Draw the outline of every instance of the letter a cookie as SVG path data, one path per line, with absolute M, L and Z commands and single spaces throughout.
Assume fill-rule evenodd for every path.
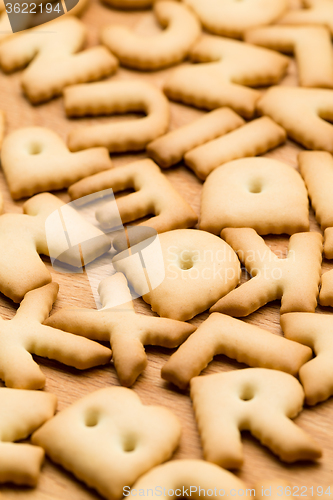
M 234 228 L 223 229 L 221 235 L 236 252 L 248 271 L 253 276 L 250 280 L 240 286 L 218 301 L 209 311 L 214 312 L 220 312 L 237 317 L 247 316 L 269 302 L 275 300 L 281 300 L 281 314 L 288 312 L 314 312 L 317 304 L 321 271 L 322 253 L 322 236 L 316 232 L 299 233 L 292 235 L 289 241 L 288 256 L 284 259 L 280 259 L 272 252 L 263 239 L 253 229 L 245 228 L 240 229 Z
M 99 284 L 99 292 L 103 306 L 102 310 L 71 308 L 62 309 L 47 319 L 45 324 L 95 340 L 109 341 L 112 349 L 114 364 L 119 378 L 122 385 L 131 386 L 147 365 L 147 359 L 144 349 L 144 344 L 157 345 L 169 348 L 177 347 L 181 343 L 195 330 L 194 326 L 168 319 L 135 314 L 130 293 L 126 279 L 120 272 L 113 276 L 105 279 Z M 118 307 L 113 307 L 113 296 L 122 298 L 122 304 Z
M 273 51 L 257 47 L 238 41 L 206 35 L 197 42 L 190 53 L 191 61 L 197 63 L 203 63 L 177 68 L 165 83 L 164 90 L 170 99 L 194 106 L 211 110 L 223 106 L 229 106 L 245 118 L 250 118 L 254 115 L 256 102 L 260 96 L 259 92 L 249 87 L 271 85 L 278 82 L 284 74 L 289 63 L 289 59 Z
M 232 469 L 241 467 L 243 463 L 243 455 L 241 439 L 241 431 L 245 430 L 249 431 L 283 461 L 290 463 L 302 460 L 315 460 L 321 457 L 321 450 L 308 434 L 290 420 L 294 418 L 303 410 L 304 394 L 301 384 L 292 376 L 283 372 L 261 368 L 249 368 L 195 378 L 191 382 L 191 396 L 204 451 L 205 459 L 227 469 Z
M 94 488 L 104 497 L 109 500 L 122 500 L 124 486 L 130 486 L 142 475 L 155 466 L 169 459 L 179 442 L 181 430 L 179 421 L 169 409 L 158 406 L 144 406 L 135 392 L 127 388 L 113 387 L 98 390 L 79 400 L 59 413 L 31 436 L 33 443 L 44 448 L 48 456 L 55 462 L 60 464 L 89 486 Z

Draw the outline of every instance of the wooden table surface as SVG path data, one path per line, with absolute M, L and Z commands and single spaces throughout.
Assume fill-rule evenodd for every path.
M 293 485 L 313 487 L 333 485 L 333 441 L 332 437 L 333 403 L 332 399 L 313 408 L 305 408 L 295 422 L 312 436 L 323 448 L 323 457 L 317 464 L 303 463 L 285 465 L 246 432 L 243 437 L 245 459 L 244 466 L 237 474 L 249 486 L 262 480 L 269 481 L 275 478 L 289 480 Z M 159 371 L 172 352 L 166 349 L 147 347 L 148 367 L 132 388 L 141 398 L 144 404 L 155 404 L 168 406 L 179 418 L 183 429 L 181 443 L 173 458 L 202 458 L 202 450 L 189 395 L 175 389 L 161 379 Z M 8 76 L 0 73 L 0 108 L 6 111 L 8 133 L 18 128 L 37 125 L 51 128 L 64 138 L 77 123 L 65 117 L 62 97 L 33 108 L 22 94 L 20 87 L 20 72 Z M 37 358 L 47 378 L 45 390 L 58 396 L 58 409 L 62 410 L 79 398 L 97 389 L 119 384 L 112 364 L 102 368 L 91 369 L 82 373 L 57 363 Z M 95 492 L 76 480 L 73 476 L 46 459 L 37 489 L 6 487 L 1 487 L 4 499 L 55 500 L 90 500 L 100 498 Z M 92 0 L 82 19 L 89 29 L 87 46 L 98 44 L 98 34 L 101 27 L 111 23 L 121 23 L 136 27 L 140 33 L 152 33 L 158 29 L 151 12 L 127 12 L 115 11 L 96 0 Z M 51 267 L 49 259 L 43 259 L 50 268 L 54 280 L 60 284 L 60 292 L 53 311 L 69 305 L 94 308 L 95 304 L 86 275 L 68 275 L 56 273 Z M 201 183 L 190 170 L 183 166 L 165 170 L 165 174 L 175 187 L 199 214 Z M 264 307 L 244 320 L 262 327 L 278 335 L 282 334 L 279 324 L 279 302 Z M 111 79 L 146 79 L 161 87 L 173 68 L 153 73 L 142 73 L 121 69 Z M 176 128 L 189 122 L 200 116 L 201 112 L 193 108 L 171 103 L 172 119 L 171 128 Z M 296 168 L 299 148 L 295 143 L 289 142 L 266 155 L 284 161 Z M 217 356 L 202 375 L 229 370 L 244 367 L 223 356 Z M 16 203 L 12 201 L 2 173 L 0 171 L 0 189 L 4 195 L 5 211 L 20 213 L 24 200 Z M 9 320 L 15 313 L 15 305 L 4 296 L 0 296 L 0 314 Z M 289 239 L 282 237 L 266 238 L 271 248 L 285 251 Z M 127 155 L 112 156 L 116 167 L 145 156 L 141 154 Z M 297 85 L 297 76 L 294 62 L 292 62 L 287 75 L 281 84 Z M 138 298 L 135 302 L 136 310 L 148 314 L 152 314 L 148 305 Z M 108 118 L 80 119 L 81 124 L 95 123 L 122 118 Z M 208 316 L 205 312 L 191 321 L 198 326 Z M 311 230 L 320 230 L 311 211 Z M 66 191 L 56 193 L 65 201 L 70 201 Z M 333 267 L 327 260 L 323 265 L 324 271 Z M 318 313 L 327 312 L 322 308 L 318 308 Z

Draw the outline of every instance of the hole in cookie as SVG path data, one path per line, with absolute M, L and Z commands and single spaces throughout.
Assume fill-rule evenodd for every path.
M 242 388 L 242 391 L 239 396 L 242 401 L 249 401 L 253 399 L 255 394 L 253 388 L 249 386 Z
M 135 450 L 137 443 L 135 436 L 131 435 L 125 435 L 123 438 L 123 451 L 126 452 L 132 452 Z
M 85 417 L 85 425 L 88 427 L 96 427 L 99 421 L 99 414 L 97 411 L 93 410 L 89 412 L 88 412 Z
M 41 153 L 43 149 L 41 144 L 37 143 L 31 143 L 29 147 L 29 154 L 32 155 L 37 155 Z
M 255 194 L 263 192 L 262 191 L 262 184 L 260 180 L 255 180 L 250 184 L 249 189 L 250 192 Z
M 180 254 L 179 259 L 179 265 L 180 269 L 185 270 L 189 270 L 193 268 L 194 264 L 191 253 L 188 251 L 184 251 Z

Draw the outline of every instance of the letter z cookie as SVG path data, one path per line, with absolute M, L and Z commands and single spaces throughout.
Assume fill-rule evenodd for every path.
M 158 406 L 143 406 L 139 398 L 134 391 L 125 388 L 113 387 L 98 390 L 86 396 L 59 413 L 31 436 L 33 443 L 44 448 L 48 456 L 55 462 L 61 465 L 90 487 L 94 488 L 104 497 L 109 500 L 121 500 L 124 486 L 130 486 L 142 475 L 155 466 L 169 459 L 179 442 L 181 432 L 180 423 L 169 409 Z
M 7 72 L 20 69 L 29 64 L 28 68 L 24 70 L 22 78 L 22 86 L 25 93 L 31 102 L 35 104 L 48 100 L 60 94 L 66 86 L 78 83 L 98 80 L 116 71 L 118 66 L 116 58 L 104 47 L 100 46 L 91 48 L 77 54 L 84 43 L 86 36 L 86 30 L 83 23 L 74 17 L 68 16 L 47 24 L 51 32 L 44 33 L 46 28 L 43 26 L 19 33 L 2 43 L 0 47 L 0 67 Z

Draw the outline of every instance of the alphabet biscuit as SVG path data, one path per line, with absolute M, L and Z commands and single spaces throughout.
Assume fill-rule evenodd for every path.
M 144 349 L 145 344 L 161 346 L 171 348 L 177 347 L 181 343 L 195 330 L 194 326 L 168 319 L 135 314 L 130 293 L 126 279 L 120 272 L 106 279 L 100 283 L 99 288 L 103 309 L 98 311 L 89 309 L 67 308 L 59 311 L 46 320 L 47 325 L 96 340 L 109 341 L 111 345 L 113 356 L 113 361 L 119 378 L 122 385 L 131 386 L 147 365 L 147 359 Z M 113 298 L 122 296 L 123 303 L 119 306 L 113 306 Z
M 327 151 L 333 153 L 333 125 L 327 122 L 333 120 L 333 91 L 326 89 L 311 89 L 280 86 L 270 88 L 258 102 L 257 107 L 260 114 L 269 116 L 277 123 L 285 129 L 289 137 L 298 142 L 306 148 L 310 149 Z
M 223 492 L 245 490 L 245 486 L 243 482 L 234 475 L 227 471 L 222 469 L 214 464 L 209 463 L 202 460 L 185 459 L 181 460 L 173 460 L 162 465 L 156 467 L 139 478 L 132 488 L 138 492 L 143 491 L 145 492 L 151 489 L 158 492 L 158 488 L 164 488 L 167 492 L 171 490 L 175 491 L 176 495 L 180 496 L 183 491 L 190 494 L 192 499 L 199 500 L 202 495 L 207 493 L 207 495 L 212 491 L 217 491 L 219 496 L 223 497 Z M 218 498 L 216 493 L 213 497 Z
M 10 482 L 18 485 L 33 486 L 37 484 L 41 466 L 44 458 L 44 450 L 40 447 L 32 445 L 28 443 L 15 443 L 15 441 L 20 441 L 27 438 L 34 431 L 53 416 L 55 412 L 57 404 L 57 398 L 52 394 L 38 391 L 28 391 L 16 389 L 2 388 L 0 390 L 0 433 L 1 437 L 0 442 L 0 483 Z
M 170 458 L 180 439 L 181 430 L 179 421 L 169 409 L 158 406 L 143 406 L 137 394 L 128 388 L 112 387 L 98 390 L 86 396 L 59 413 L 32 435 L 32 443 L 44 448 L 48 456 L 55 462 L 60 464 L 89 486 L 94 488 L 104 497 L 109 500 L 121 500 L 124 486 L 131 486 L 139 477 L 152 468 Z
M 185 154 L 185 162 L 187 166 L 193 170 L 200 179 L 205 180 L 210 173 L 216 168 L 229 161 L 235 160 L 239 158 L 256 156 L 265 153 L 269 150 L 274 148 L 285 142 L 286 138 L 286 132 L 278 125 L 274 121 L 267 117 L 262 117 L 245 124 L 229 133 L 195 148 Z
M 69 265 L 79 268 L 95 259 L 109 250 L 111 245 L 109 238 L 97 228 L 83 219 L 74 210 L 63 203 L 60 199 L 49 193 L 42 193 L 28 200 L 23 206 L 24 214 L 4 214 L 0 216 L 0 292 L 10 298 L 15 302 L 20 302 L 27 292 L 51 282 L 51 274 L 40 258 L 39 254 L 48 255 Z M 69 248 L 66 233 L 68 225 L 71 229 L 71 239 L 75 242 Z M 45 226 L 49 219 L 49 230 L 47 235 Z
M 293 9 L 288 11 L 280 20 L 281 24 L 296 25 L 323 25 L 329 28 L 332 35 L 333 35 L 333 5 L 331 0 L 302 0 L 304 9 Z
M 162 378 L 175 384 L 181 389 L 185 389 L 193 378 L 206 368 L 215 355 L 222 354 L 253 367 L 269 368 L 286 372 L 296 376 L 303 364 L 311 359 L 312 353 L 311 348 L 305 348 L 296 342 L 288 341 L 282 337 L 271 333 L 258 327 L 219 313 L 212 313 L 199 327 L 176 351 L 162 368 Z
M 177 2 L 166 0 L 162 0 L 155 3 L 153 8 L 155 16 L 160 24 L 164 29 L 161 33 L 153 36 L 140 36 L 125 26 L 111 25 L 104 28 L 101 34 L 101 41 L 119 60 L 122 65 L 141 70 L 156 70 L 174 64 L 181 62 L 187 55 L 189 51 L 201 33 L 201 26 L 195 15 L 192 11 L 182 4 Z
M 91 48 L 76 54 L 81 49 L 86 37 L 86 30 L 83 23 L 76 18 L 68 16 L 53 21 L 48 26 L 52 27 L 52 33 L 48 32 L 44 35 L 45 28 L 41 26 L 17 34 L 2 42 L 0 46 L 0 66 L 4 71 L 9 72 L 20 69 L 29 64 L 28 68 L 24 70 L 22 78 L 22 87 L 29 100 L 35 104 L 48 100 L 62 93 L 63 89 L 69 85 L 96 80 L 98 80 L 115 72 L 118 66 L 118 60 L 104 47 L 100 46 Z
M 253 228 L 260 234 L 291 234 L 309 230 L 309 207 L 307 191 L 300 175 L 293 167 L 276 160 L 265 158 L 246 158 L 226 163 L 212 172 L 204 184 L 202 194 L 200 224 L 200 228 L 215 234 L 220 234 L 221 230 L 226 227 L 239 228 Z
M 59 287 L 57 283 L 50 283 L 45 286 L 31 291 L 26 294 L 14 318 L 9 321 L 0 318 L 0 376 L 7 386 L 22 389 L 42 389 L 45 384 L 45 377 L 30 354 L 53 359 L 81 370 L 108 363 L 111 357 L 111 353 L 109 349 L 89 340 L 42 324 L 48 316 L 53 304 L 56 300 Z
M 269 302 L 275 300 L 281 300 L 281 314 L 289 312 L 314 312 L 316 307 L 321 273 L 322 249 L 322 238 L 321 234 L 313 232 L 295 234 L 290 237 L 287 257 L 283 259 L 278 258 L 269 248 L 261 237 L 253 229 L 245 228 L 240 229 L 234 228 L 223 229 L 221 235 L 236 252 L 240 259 L 244 263 L 247 270 L 253 277 L 221 299 L 209 310 L 213 312 L 220 312 L 237 317 L 247 316 Z
M 256 103 L 260 96 L 259 92 L 249 87 L 271 85 L 278 82 L 285 72 L 289 63 L 288 58 L 270 50 L 256 47 L 242 42 L 220 37 L 205 35 L 197 42 L 189 54 L 192 62 L 203 64 L 189 65 L 176 69 L 164 85 L 165 93 L 170 99 L 201 108 L 210 110 L 227 105 L 246 118 L 250 118 L 254 115 Z
M 287 0 L 253 0 L 245 2 L 240 2 L 236 0 L 185 0 L 185 3 L 191 7 L 198 15 L 204 27 L 209 31 L 218 35 L 222 35 L 230 37 L 241 38 L 244 33 L 248 28 L 271 24 L 284 14 L 287 8 Z
M 115 81 L 74 86 L 65 89 L 64 98 L 66 113 L 69 117 L 108 115 L 130 112 L 144 112 L 147 116 L 139 120 L 97 125 L 75 129 L 69 135 L 68 143 L 71 151 L 76 151 L 93 147 L 102 146 L 107 147 L 110 152 L 138 151 L 144 149 L 148 143 L 165 133 L 169 127 L 170 114 L 168 101 L 161 91 L 144 81 L 134 80 L 132 81 Z
M 321 457 L 321 450 L 308 434 L 290 420 L 294 418 L 303 410 L 304 394 L 301 384 L 292 376 L 284 372 L 259 368 L 250 368 L 200 377 L 195 377 L 191 382 L 191 397 L 202 442 L 205 459 L 227 469 L 240 468 L 243 464 L 243 454 L 241 440 L 241 431 L 247 430 L 282 460 L 288 463 L 304 460 L 315 460 Z
M 116 193 L 127 189 L 134 188 L 136 192 L 117 199 L 116 203 L 118 210 L 114 210 L 114 201 L 105 204 L 96 211 L 96 218 L 103 227 L 113 227 L 118 225 L 119 213 L 123 224 L 155 213 L 155 216 L 140 224 L 140 226 L 150 227 L 160 233 L 176 229 L 188 228 L 194 226 L 197 221 L 197 216 L 191 207 L 183 200 L 157 166 L 152 160 L 144 159 L 119 168 L 109 170 L 78 182 L 70 187 L 69 193 L 73 201 L 89 194 L 111 188 Z M 112 242 L 116 249 L 122 248 L 116 239 Z
M 240 277 L 240 264 L 233 250 L 222 240 L 216 236 L 203 231 L 187 229 L 181 229 L 160 234 L 158 237 L 162 254 L 162 260 L 158 259 L 156 253 L 150 252 L 145 260 L 147 264 L 144 273 L 138 256 L 136 260 L 130 257 L 140 251 L 140 244 L 131 247 L 131 251 L 123 251 L 113 258 L 113 264 L 116 270 L 124 273 L 129 283 L 134 289 L 147 303 L 151 304 L 152 310 L 161 316 L 182 321 L 186 321 L 206 310 L 220 297 L 226 294 L 236 286 Z M 159 285 L 155 288 L 147 283 L 147 276 L 151 284 L 161 273 L 164 279 L 158 281 Z
M 310 347 L 313 350 L 316 357 L 302 366 L 300 370 L 300 380 L 304 388 L 306 404 L 313 405 L 326 400 L 333 395 L 332 353 L 333 351 L 333 323 L 332 316 L 328 314 L 298 313 L 291 313 L 281 316 L 281 324 L 285 337 Z
M 205 114 L 197 120 L 170 132 L 159 138 L 153 141 L 147 145 L 147 153 L 152 158 L 163 168 L 167 168 L 181 161 L 187 152 L 205 143 L 230 132 L 243 125 L 245 122 L 242 118 L 229 108 L 225 107 L 217 109 Z
M 293 27 L 283 26 L 275 26 L 271 27 L 259 28 L 246 32 L 245 37 L 246 42 L 276 50 L 289 54 L 294 53 L 297 63 L 299 75 L 299 83 L 302 87 L 325 88 L 333 88 L 333 53 L 330 33 L 328 29 L 324 27 L 309 27 L 297 26 Z
M 70 185 L 82 178 L 110 168 L 112 165 L 107 148 L 97 148 L 75 153 L 71 153 L 58 135 L 51 130 L 41 127 L 20 128 L 8 135 L 4 141 L 1 156 L 1 164 L 13 199 L 17 200 L 23 197 L 31 196 L 40 192 L 61 189 Z

